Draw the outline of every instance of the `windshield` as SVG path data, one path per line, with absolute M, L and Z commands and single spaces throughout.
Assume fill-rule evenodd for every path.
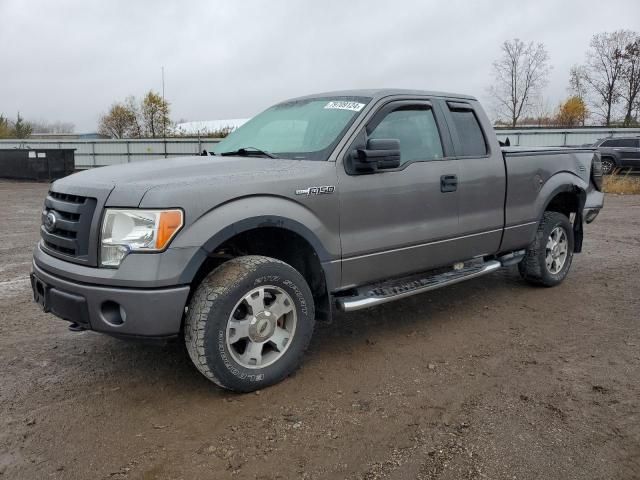
M 346 129 L 347 129 L 371 99 L 366 97 L 326 97 L 289 101 L 274 106 L 261 113 L 233 132 L 216 145 L 213 151 L 216 155 L 242 150 L 246 154 L 248 150 L 261 151 L 282 158 L 310 160 L 326 160 Z

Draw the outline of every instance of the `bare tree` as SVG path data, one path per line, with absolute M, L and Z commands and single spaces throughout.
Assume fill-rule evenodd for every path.
M 549 56 L 542 43 L 535 44 L 531 42 L 527 44 L 517 38 L 511 41 L 505 41 L 501 46 L 502 53 L 501 57 L 493 63 L 494 83 L 490 89 L 490 93 L 494 97 L 496 104 L 496 112 L 499 116 L 508 118 L 512 127 L 515 127 L 520 117 L 528 113 L 548 81 L 548 75 L 550 71 Z
M 571 95 L 585 101 L 587 94 L 586 71 L 584 66 L 578 65 L 574 65 L 570 68 L 569 77 L 569 85 L 568 90 Z
M 127 132 L 127 136 L 131 138 L 143 138 L 143 133 L 142 118 L 139 104 L 135 96 L 131 95 L 125 99 L 124 104 L 125 108 L 129 111 L 130 115 L 130 123 L 129 128 Z
M 596 112 L 605 122 L 606 126 L 610 126 L 614 107 L 620 101 L 620 78 L 622 74 L 624 62 L 623 54 L 626 46 L 632 41 L 633 33 L 624 29 L 614 32 L 606 32 L 597 34 L 592 37 L 587 55 L 587 62 L 585 68 L 586 75 L 585 79 L 594 98 L 594 105 Z
M 570 68 L 569 77 L 569 85 L 567 89 L 570 94 L 570 98 L 577 98 L 584 106 L 584 115 L 582 115 L 580 124 L 584 127 L 590 112 L 586 107 L 586 103 L 588 92 L 588 86 L 586 78 L 587 75 L 585 67 L 580 65 L 574 65 Z
M 48 134 L 66 134 L 73 133 L 75 129 L 75 125 L 69 122 L 57 121 L 50 122 L 45 120 L 39 120 L 31 122 L 33 126 L 33 133 Z
M 625 102 L 624 109 L 625 114 L 624 121 L 624 126 L 630 126 L 634 118 L 634 111 L 640 101 L 640 36 L 635 33 L 635 40 L 626 45 L 622 55 L 623 59 L 623 64 L 621 76 L 620 95 Z
M 118 139 L 129 137 L 134 128 L 136 122 L 135 113 L 130 110 L 125 104 L 119 103 L 114 103 L 108 112 L 100 117 L 98 132 L 103 135 Z

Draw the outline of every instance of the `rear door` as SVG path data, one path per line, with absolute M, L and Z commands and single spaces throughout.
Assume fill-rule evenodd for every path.
M 446 112 L 458 165 L 458 181 L 459 227 L 456 233 L 459 238 L 455 242 L 458 249 L 467 253 L 467 257 L 471 257 L 496 253 L 500 245 L 504 224 L 504 206 L 506 186 L 506 175 L 503 155 L 493 132 L 484 132 L 483 125 L 491 125 L 478 103 L 474 101 L 449 100 L 444 103 L 443 108 Z
M 460 252 L 451 247 L 450 241 L 458 230 L 458 190 L 442 184 L 444 178 L 455 179 L 458 173 L 458 163 L 451 159 L 452 143 L 441 113 L 434 102 L 426 99 L 386 101 L 368 118 L 365 125 L 357 134 L 337 167 L 341 208 L 342 286 L 349 287 L 449 264 L 459 259 Z M 401 166 L 392 170 L 381 170 L 367 174 L 348 173 L 349 156 L 355 149 L 364 148 L 368 138 L 392 138 L 400 141 Z

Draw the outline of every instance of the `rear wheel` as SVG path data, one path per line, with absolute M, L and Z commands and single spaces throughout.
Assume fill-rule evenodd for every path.
M 612 174 L 616 166 L 614 161 L 610 158 L 606 157 L 601 159 L 602 166 L 602 170 L 603 174 L 607 175 Z
M 572 262 L 574 246 L 574 238 L 572 225 L 566 216 L 557 212 L 545 212 L 542 220 L 539 225 L 534 242 L 528 248 L 525 257 L 519 265 L 519 270 L 522 277 L 531 283 L 552 287 L 562 282 L 568 273 Z
M 191 359 L 200 372 L 221 387 L 240 392 L 247 392 L 266 387 L 282 380 L 297 368 L 310 341 L 314 326 L 314 307 L 312 294 L 305 280 L 294 268 L 276 259 L 259 256 L 244 256 L 225 262 L 202 281 L 191 300 L 185 322 L 185 342 Z

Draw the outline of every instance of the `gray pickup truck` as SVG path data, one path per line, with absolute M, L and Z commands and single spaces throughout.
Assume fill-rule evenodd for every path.
M 204 376 L 223 387 L 244 393 L 281 381 L 298 366 L 312 335 L 315 321 L 330 321 L 335 310 L 348 312 L 377 305 L 484 275 L 515 263 L 523 277 L 536 285 L 555 286 L 567 276 L 574 254 L 581 251 L 584 223 L 594 220 L 603 204 L 601 160 L 595 149 L 502 149 L 480 104 L 471 96 L 433 92 L 389 89 L 335 92 L 296 98 L 272 106 L 221 141 L 210 155 L 149 161 L 92 169 L 53 182 L 42 212 L 41 240 L 33 253 L 32 284 L 35 301 L 45 310 L 84 328 L 116 336 L 165 338 L 182 336 L 193 363 Z

